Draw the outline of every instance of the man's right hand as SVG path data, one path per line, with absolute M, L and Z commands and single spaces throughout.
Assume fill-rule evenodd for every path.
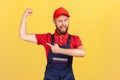
M 32 10 L 30 9 L 26 9 L 23 16 L 26 17 L 32 14 Z

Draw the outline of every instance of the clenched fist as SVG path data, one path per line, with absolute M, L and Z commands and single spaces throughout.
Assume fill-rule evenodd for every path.
M 32 10 L 30 9 L 26 9 L 23 16 L 26 17 L 32 14 Z

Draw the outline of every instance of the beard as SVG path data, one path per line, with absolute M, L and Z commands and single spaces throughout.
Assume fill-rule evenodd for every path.
M 69 26 L 66 27 L 66 30 L 63 31 L 56 26 L 57 32 L 61 35 L 65 35 L 68 31 Z

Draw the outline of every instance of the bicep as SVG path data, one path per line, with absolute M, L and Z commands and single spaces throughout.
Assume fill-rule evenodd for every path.
M 37 41 L 35 35 L 36 34 L 27 34 L 29 35 L 25 35 L 21 37 L 21 39 L 29 42 L 33 42 L 36 43 Z

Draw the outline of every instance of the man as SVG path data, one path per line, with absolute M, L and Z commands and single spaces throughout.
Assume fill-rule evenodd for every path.
M 47 62 L 45 74 L 44 80 L 75 80 L 72 68 L 72 63 L 73 57 L 83 57 L 85 54 L 84 47 L 83 49 L 82 43 L 79 37 L 75 35 L 72 35 L 68 33 L 69 23 L 69 18 L 70 16 L 67 10 L 61 7 L 54 11 L 53 17 L 53 21 L 56 27 L 55 33 L 53 34 L 49 33 L 43 34 L 27 34 L 26 27 L 26 19 L 30 14 L 31 16 L 32 10 L 28 9 L 25 12 L 23 16 L 22 23 L 21 21 L 20 34 L 20 38 L 23 40 L 36 43 L 39 45 L 40 44 L 44 46 L 46 51 Z

